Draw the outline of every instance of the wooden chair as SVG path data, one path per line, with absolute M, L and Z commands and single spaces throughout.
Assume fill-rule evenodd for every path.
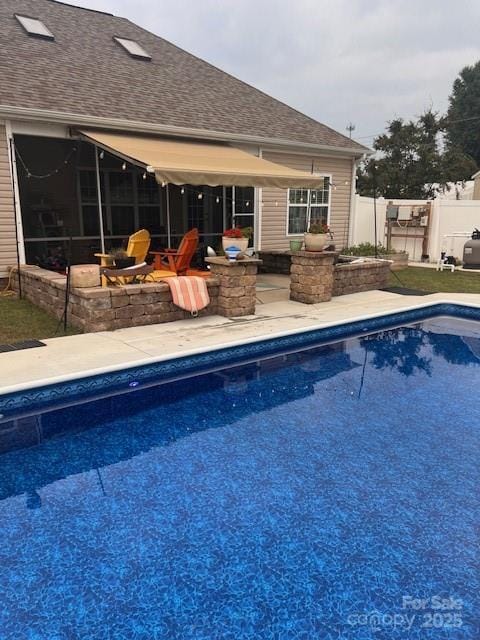
M 150 234 L 148 230 L 143 229 L 136 232 L 130 236 L 127 247 L 126 252 L 129 257 L 135 257 L 135 265 L 140 264 L 144 262 L 147 255 L 151 240 Z M 111 266 L 113 262 L 110 254 L 94 253 L 95 257 L 99 257 L 101 261 L 99 266 L 104 267 Z
M 154 270 L 151 276 L 154 280 L 179 275 L 186 275 L 190 268 L 190 264 L 197 249 L 199 240 L 198 229 L 194 228 L 185 234 L 177 250 L 173 249 L 166 249 L 163 251 L 150 252 L 154 257 Z
M 150 234 L 148 230 L 143 229 L 136 232 L 130 236 L 127 247 L 126 252 L 129 257 L 135 257 L 135 265 L 144 263 L 150 246 L 151 238 Z M 111 267 L 113 266 L 113 260 L 111 254 L 95 253 L 94 256 L 100 258 L 100 268 Z M 101 281 L 102 286 L 107 286 L 108 282 L 106 277 L 102 274 Z

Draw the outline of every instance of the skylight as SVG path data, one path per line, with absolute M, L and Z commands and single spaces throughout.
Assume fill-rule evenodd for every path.
M 133 57 L 138 59 L 151 60 L 151 56 L 135 41 L 130 39 L 114 36 L 114 40 L 121 46 Z
M 21 15 L 15 14 L 15 17 L 27 33 L 31 36 L 50 40 L 54 40 L 54 36 L 44 24 L 44 23 L 37 19 Z

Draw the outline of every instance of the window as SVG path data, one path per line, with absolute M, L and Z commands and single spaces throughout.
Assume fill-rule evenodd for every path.
M 131 172 L 127 171 L 109 171 L 109 187 L 110 199 L 112 203 L 121 204 L 134 205 L 133 176 Z
M 204 194 L 204 189 L 201 187 L 195 187 L 188 190 L 187 210 L 187 225 L 188 229 L 195 228 L 199 229 L 199 233 L 203 233 L 204 229 L 205 214 L 204 205 L 204 195 L 199 199 L 199 194 Z
M 98 199 L 97 192 L 97 184 L 96 173 L 91 170 L 82 170 L 79 174 L 79 188 L 83 235 L 88 236 L 97 236 L 99 232 Z M 101 173 L 101 194 L 102 202 L 105 202 L 105 192 L 104 175 Z M 106 215 L 106 209 L 103 207 L 103 214 Z
M 81 198 L 82 202 L 87 203 L 97 203 L 98 199 L 97 194 L 97 184 L 96 173 L 93 171 L 82 171 L 80 174 L 80 190 Z M 103 189 L 103 183 L 101 188 Z M 103 197 L 103 190 L 102 194 Z
M 255 225 L 255 192 L 253 187 L 232 187 L 232 226 L 237 227 L 254 229 Z
M 114 36 L 114 40 L 130 54 L 134 58 L 146 60 L 151 60 L 151 56 L 135 41 L 130 39 Z
M 287 235 L 299 235 L 305 233 L 312 223 L 328 223 L 329 219 L 330 193 L 330 177 L 323 177 L 323 186 L 319 189 L 289 189 L 288 204 L 288 220 Z
M 111 229 L 112 235 L 127 236 L 134 233 L 136 225 L 135 224 L 135 209 L 133 206 L 121 205 L 112 205 L 111 210 Z
M 165 235 L 164 204 L 161 198 L 161 190 L 156 182 L 155 177 L 138 171 L 117 170 L 107 167 L 100 172 L 101 198 L 103 205 L 103 217 L 106 236 L 121 236 L 126 237 L 139 228 L 148 228 L 153 235 Z M 80 169 L 78 181 L 83 235 L 90 236 L 96 236 L 99 232 L 97 182 L 95 170 L 87 169 Z
M 21 15 L 15 14 L 15 17 L 27 33 L 31 36 L 50 40 L 54 40 L 54 36 L 44 24 L 40 20 Z
M 139 223 L 138 224 L 139 228 L 146 228 L 153 234 L 166 235 L 166 226 L 163 224 L 160 213 L 161 201 L 161 195 L 159 187 L 153 175 L 145 173 L 137 175 L 137 195 Z
M 99 235 L 100 223 L 99 225 L 98 206 L 96 205 L 82 205 L 82 212 L 83 235 L 88 236 L 95 236 Z M 103 212 L 105 216 L 105 208 L 103 208 Z
M 125 171 L 109 171 L 109 195 L 111 204 L 109 226 L 113 235 L 127 235 L 135 232 L 135 197 L 133 185 L 133 173 Z

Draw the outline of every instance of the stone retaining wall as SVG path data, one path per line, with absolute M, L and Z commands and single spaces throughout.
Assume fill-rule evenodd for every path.
M 69 295 L 68 320 L 70 324 L 87 332 L 111 330 L 136 326 L 169 322 L 192 317 L 189 313 L 180 309 L 173 304 L 169 287 L 165 282 L 150 283 L 105 287 L 72 288 Z M 287 253 L 291 272 L 290 299 L 308 304 L 314 304 L 330 300 L 334 296 L 386 287 L 389 276 L 389 263 L 380 261 L 333 264 L 338 254 L 334 252 L 310 252 L 301 251 Z M 256 288 L 256 274 L 261 261 L 253 259 L 229 263 L 224 257 L 207 259 L 211 268 L 211 277 L 205 279 L 211 302 L 199 315 L 204 316 L 218 314 L 228 318 L 255 314 Z M 66 277 L 34 266 L 26 266 L 21 268 L 22 292 L 24 297 L 58 318 L 62 317 L 65 303 Z M 12 280 L 13 288 L 18 291 L 18 274 L 15 269 Z
M 71 288 L 69 296 L 68 323 L 87 332 L 111 330 L 136 326 L 169 322 L 189 318 L 191 314 L 180 309 L 173 304 L 169 286 L 164 282 L 148 282 L 141 284 L 103 287 Z M 252 258 L 230 264 L 225 258 L 211 258 L 211 277 L 205 278 L 210 298 L 210 303 L 207 308 L 199 312 L 199 316 L 218 315 L 229 317 L 243 316 L 255 313 L 256 289 L 256 277 L 259 261 Z M 66 276 L 34 266 L 21 267 L 22 293 L 25 298 L 58 318 L 62 318 L 65 302 Z M 13 288 L 18 291 L 18 274 L 15 269 L 13 280 Z
M 291 256 L 289 252 L 285 251 L 277 251 L 273 250 L 271 251 L 262 251 L 258 252 L 258 256 L 262 260 L 262 264 L 260 268 L 260 272 L 265 273 L 272 273 L 290 275 Z
M 188 318 L 192 315 L 174 306 L 168 285 L 162 282 L 126 285 L 115 287 L 72 288 L 69 296 L 68 323 L 87 332 L 111 330 L 135 326 L 169 322 Z M 65 299 L 66 277 L 34 266 L 27 266 L 21 268 L 22 288 L 23 296 L 39 307 L 60 319 L 63 314 Z M 199 312 L 199 316 L 216 315 L 220 284 L 218 278 L 212 277 L 206 280 L 211 302 L 207 308 Z M 18 291 L 18 274 L 14 274 L 13 287 Z
M 370 261 L 362 263 L 339 263 L 335 265 L 333 277 L 333 296 L 338 296 L 353 293 L 371 290 L 380 289 L 387 286 L 389 280 L 390 266 L 390 262 L 380 261 Z
M 345 262 L 337 262 L 333 267 L 333 274 L 332 297 L 352 293 L 383 288 L 387 285 L 389 278 L 389 273 L 392 268 L 391 262 L 366 258 L 364 262 L 351 263 Z M 262 260 L 261 270 L 266 273 L 291 274 L 292 282 L 298 284 L 299 268 L 298 264 L 294 266 L 294 255 L 302 256 L 302 259 L 310 260 L 312 269 L 308 268 L 304 273 L 303 282 L 305 286 L 312 286 L 313 282 L 311 279 L 312 273 L 320 274 L 325 271 L 321 261 L 321 256 L 329 253 L 303 252 L 269 251 L 258 253 Z M 315 266 L 316 262 L 316 255 L 320 256 L 317 272 Z M 343 257 L 342 260 L 354 260 L 358 258 Z M 314 286 L 318 287 L 323 283 L 315 281 Z M 331 285 L 328 277 L 326 282 L 327 288 Z M 403 254 L 395 254 L 400 257 L 404 258 Z M 291 299 L 299 300 L 295 296 Z M 307 274 L 307 270 L 313 272 Z

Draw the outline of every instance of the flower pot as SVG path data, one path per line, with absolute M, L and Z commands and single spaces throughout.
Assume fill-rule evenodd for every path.
M 319 252 L 323 250 L 325 246 L 329 243 L 329 238 L 328 234 L 320 234 L 304 233 L 305 243 L 305 251 L 315 251 Z
M 117 258 L 114 260 L 114 264 L 116 268 L 122 269 L 134 266 L 135 264 L 135 257 L 127 257 L 125 258 Z
M 224 251 L 230 247 L 237 247 L 241 252 L 245 251 L 248 247 L 249 239 L 244 237 L 240 238 L 233 238 L 222 236 L 222 247 Z
M 293 251 L 299 251 L 302 249 L 303 241 L 301 240 L 291 240 L 289 244 L 290 244 L 290 250 Z

